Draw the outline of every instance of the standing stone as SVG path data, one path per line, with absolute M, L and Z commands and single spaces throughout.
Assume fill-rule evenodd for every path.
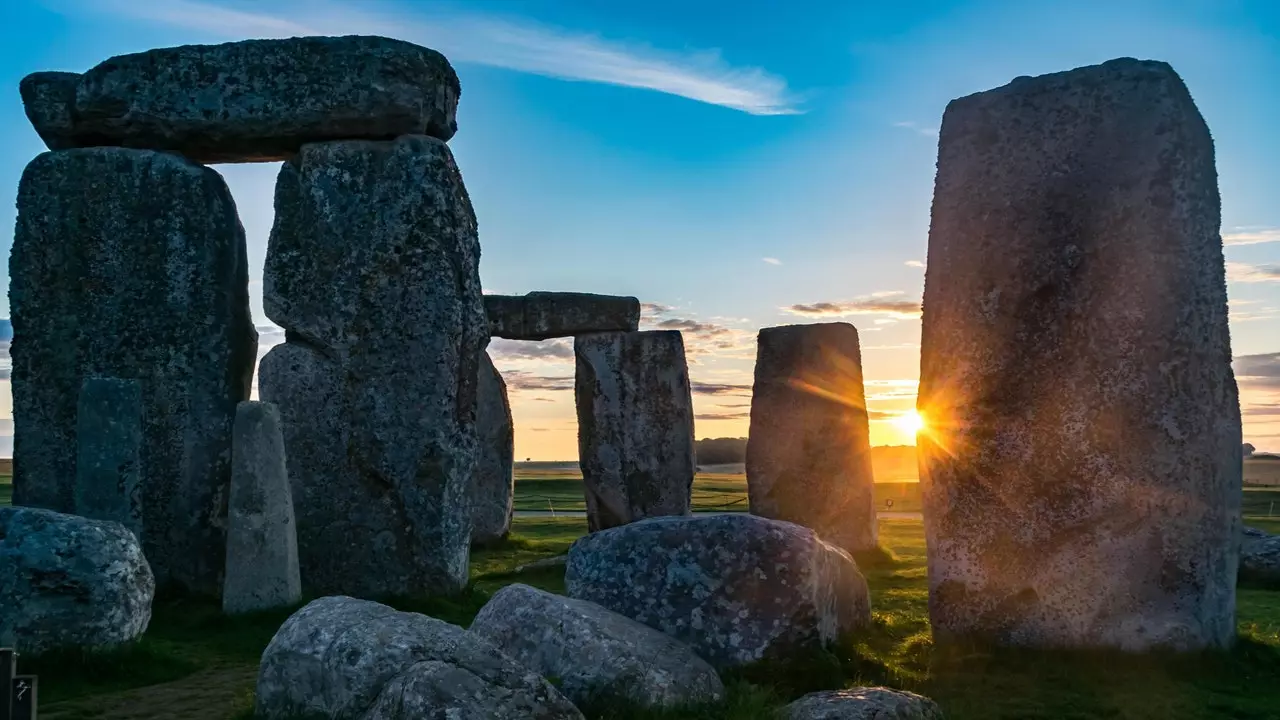
M 455 592 L 467 584 L 471 490 L 475 470 L 477 383 L 481 357 L 488 339 L 478 272 L 479 248 L 475 217 L 453 157 L 441 139 L 407 135 L 392 142 L 349 141 L 307 145 L 281 169 L 276 188 L 276 214 L 264 272 L 264 309 L 269 318 L 286 329 L 286 342 L 273 348 L 260 363 L 260 397 L 280 406 L 298 534 L 298 548 L 303 586 L 313 592 L 367 596 Z
M 1062 73 L 1015 80 L 1005 87 L 954 100 L 942 122 L 924 301 L 919 408 L 933 430 L 921 435 L 923 496 L 928 550 L 931 619 L 935 638 L 974 636 L 1017 646 L 1191 649 L 1227 645 L 1233 640 L 1242 476 L 1240 411 L 1231 360 L 1214 149 L 1208 130 L 1180 77 L 1165 63 L 1124 59 Z
M 491 335 L 508 339 L 540 341 L 552 338 L 573 336 L 592 332 L 637 331 L 641 312 L 640 301 L 634 297 L 568 292 L 531 292 L 523 296 L 485 295 L 484 302 Z
M 236 403 L 248 396 L 258 340 L 249 311 L 245 239 L 230 193 L 218 173 L 169 153 L 113 148 L 87 148 L 41 154 L 28 165 L 20 182 L 15 240 L 10 258 L 14 421 L 14 503 L 74 513 L 77 470 L 77 400 L 85 377 L 139 378 L 142 382 L 143 436 L 138 477 L 141 488 L 143 549 L 160 585 L 173 584 L 186 591 L 217 595 L 224 570 L 226 504 L 230 473 L 230 433 Z
M 232 446 L 232 474 L 228 520 L 228 546 L 222 606 L 225 613 L 245 612 L 295 604 L 301 596 L 295 525 L 279 411 L 272 403 L 245 401 L 238 405 L 233 429 Z
M 113 378 L 84 378 L 79 396 L 76 431 L 76 477 L 73 503 L 75 514 L 85 517 L 118 522 L 140 538 L 143 529 L 140 463 L 143 446 L 143 424 L 142 389 L 139 381 Z
M 478 450 L 474 482 L 471 489 L 472 545 L 490 545 L 501 541 L 508 536 L 513 513 L 514 473 L 513 422 L 505 383 L 487 352 L 482 354 L 478 383 L 477 420 Z
M 576 375 L 575 392 L 579 430 L 579 450 L 586 500 L 589 530 L 593 532 L 649 517 L 665 515 L 688 515 L 691 510 L 691 490 L 696 468 L 694 456 L 694 430 L 691 392 L 681 332 L 677 331 L 645 331 L 581 335 L 575 338 Z
M 750 513 L 792 522 L 814 529 L 824 540 L 855 553 L 878 545 L 868 421 L 857 330 L 849 323 L 825 323 L 764 328 L 759 333 L 746 460 Z
M 405 134 L 428 134 L 448 141 L 456 131 L 456 109 L 461 88 L 455 72 L 441 53 L 410 43 L 374 35 L 251 40 L 213 45 L 189 45 L 112 57 L 83 74 L 44 71 L 28 75 L 19 85 L 27 116 L 49 148 L 55 150 L 92 146 L 117 146 L 177 152 L 201 163 L 256 162 L 289 159 L 305 143 L 344 139 L 390 140 Z

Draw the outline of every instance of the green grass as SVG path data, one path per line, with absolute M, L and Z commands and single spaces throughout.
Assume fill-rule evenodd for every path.
M 0 475 L 0 506 L 9 505 L 12 503 L 12 475 Z

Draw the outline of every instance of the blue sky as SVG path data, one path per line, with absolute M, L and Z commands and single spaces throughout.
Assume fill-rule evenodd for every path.
M 1280 451 L 1280 87 L 1280 3 L 1269 0 L 1055 2 L 667 2 L 640 3 L 498 0 L 464 3 L 363 0 L 299 2 L 207 0 L 9 0 L 0 11 L 0 82 L 11 91 L 0 107 L 0 184 L 13 198 L 23 166 L 44 148 L 23 114 L 16 86 L 23 75 L 42 69 L 83 71 L 111 55 L 179 44 L 304 34 L 383 34 L 435 47 L 452 59 L 463 84 L 457 135 L 451 142 L 478 213 L 482 246 L 481 275 L 487 291 L 572 290 L 636 295 L 648 304 L 644 326 L 684 328 L 695 386 L 698 437 L 744 435 L 756 328 L 842 318 L 860 330 L 875 444 L 907 441 L 892 417 L 913 407 L 919 342 L 918 302 L 922 288 L 938 124 L 949 99 L 1005 84 L 1015 76 L 1043 74 L 1124 56 L 1166 60 L 1183 76 L 1215 136 L 1228 247 L 1233 344 L 1244 399 L 1246 440 Z M 566 342 L 525 344 L 495 341 L 493 352 L 512 389 L 519 459 L 576 458 L 571 349 Z M 217 166 L 233 189 L 248 236 L 255 321 L 265 328 L 258 285 L 270 223 L 275 165 Z M 0 205 L 0 225 L 13 227 L 12 202 Z M 0 417 L 10 410 L 6 386 L 0 390 Z M 792 307 L 823 304 L 824 314 Z M 263 349 L 281 337 L 264 331 Z

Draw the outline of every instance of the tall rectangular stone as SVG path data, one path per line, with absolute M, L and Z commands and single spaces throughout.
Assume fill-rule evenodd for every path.
M 471 490 L 472 544 L 482 546 L 499 542 L 508 536 L 513 515 L 514 483 L 514 427 L 505 382 L 486 351 L 482 354 L 478 381 L 477 422 L 478 447 L 475 474 Z
M 827 541 L 853 553 L 877 547 L 877 522 L 874 504 L 874 483 L 858 333 L 852 324 L 838 322 L 765 328 L 759 332 L 746 459 L 746 470 L 751 514 L 808 526 Z
M 1242 472 L 1240 410 L 1232 371 L 1214 149 L 1208 129 L 1181 79 L 1164 63 L 1123 59 L 1052 75 L 1015 79 L 1010 85 L 952 101 L 942 121 L 924 297 L 919 409 L 929 425 L 920 442 L 932 626 L 937 639 L 979 635 L 1006 645 L 1186 649 L 1227 645 L 1233 638 Z
M 299 601 L 301 593 L 294 515 L 279 411 L 272 403 L 245 401 L 238 405 L 233 428 L 232 451 L 232 476 L 229 502 L 226 568 L 222 605 L 225 613 L 239 613 L 291 605 Z
M 476 461 L 476 402 L 480 359 L 488 340 L 478 272 L 479 248 L 475 216 L 453 158 L 443 140 L 407 135 L 392 142 L 347 141 L 304 145 L 299 155 L 282 166 L 276 187 L 276 214 L 264 272 L 264 308 L 269 318 L 286 329 L 286 340 L 261 360 L 260 396 L 280 409 L 298 532 L 298 552 L 303 586 L 312 593 L 372 596 L 455 592 L 466 585 L 470 534 L 470 492 Z
M 209 595 L 219 593 L 224 562 L 226 506 L 230 469 L 230 433 L 235 404 L 248 396 L 258 340 L 249 309 L 244 233 L 227 187 L 217 172 L 168 153 L 116 148 L 88 148 L 44 153 L 28 164 L 19 186 L 15 240 L 10 258 L 14 419 L 14 503 L 74 513 L 77 470 L 77 399 L 85 377 L 99 376 L 141 380 L 144 425 L 139 475 L 142 505 L 142 545 L 159 583 Z
M 85 378 L 79 394 L 76 433 L 76 474 L 73 507 L 76 515 L 119 522 L 137 536 L 142 537 L 143 525 L 140 474 L 144 440 L 143 429 L 142 387 L 139 381 L 114 378 Z
M 694 423 L 690 385 L 681 332 L 677 331 L 643 331 L 579 335 L 575 339 L 576 376 L 575 393 L 578 423 L 580 464 L 584 482 L 589 530 L 593 532 L 650 517 L 690 514 L 692 484 L 696 470 L 694 454 Z

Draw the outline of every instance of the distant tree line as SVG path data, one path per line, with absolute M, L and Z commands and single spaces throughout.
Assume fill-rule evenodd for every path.
M 745 463 L 747 438 L 706 438 L 695 442 L 695 449 L 696 461 L 698 465 L 714 465 L 740 463 Z
M 904 480 L 913 480 L 917 475 L 916 458 L 916 447 L 909 446 L 877 446 L 871 448 L 872 460 L 875 476 L 880 481 Z M 747 438 L 706 438 L 695 442 L 696 463 L 700 466 L 745 463 Z

